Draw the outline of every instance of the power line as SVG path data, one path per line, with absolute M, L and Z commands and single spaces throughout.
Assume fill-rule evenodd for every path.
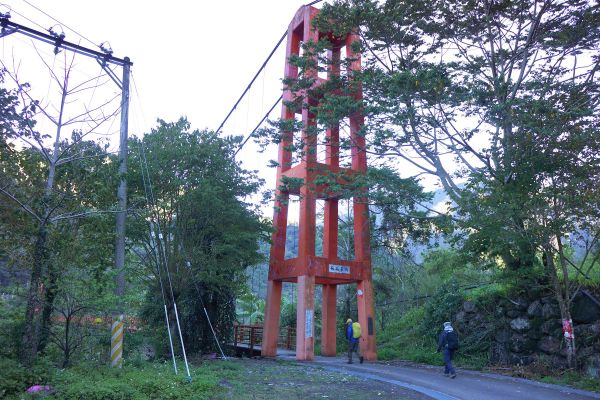
M 231 115 L 235 110 L 241 101 L 250 89 L 273 55 L 287 36 L 287 29 L 272 50 L 267 57 L 259 69 L 245 89 L 234 105 L 230 110 L 225 118 L 216 130 L 217 134 L 221 130 L 224 125 Z M 311 6 L 315 4 L 319 3 L 324 0 L 318 0 L 310 2 L 307 6 Z
M 11 12 L 16 14 L 33 24 L 44 30 L 45 30 L 49 29 L 39 24 L 22 14 L 15 10 L 11 8 L 10 9 Z M 6 7 L 6 3 L 1 5 L 5 5 Z
M 77 31 L 58 20 L 42 10 L 28 1 L 27 0 L 23 0 L 23 2 L 27 4 L 51 19 L 62 26 L 63 26 L 79 36 L 88 42 L 98 47 L 100 47 L 98 45 L 81 34 Z

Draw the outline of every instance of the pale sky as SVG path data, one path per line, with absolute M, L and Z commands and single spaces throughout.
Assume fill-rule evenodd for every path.
M 173 121 L 185 115 L 195 129 L 216 129 L 284 32 L 295 13 L 305 2 L 292 0 L 220 1 L 121 1 L 109 0 L 97 1 L 67 0 L 0 0 L 3 12 L 10 6 L 13 21 L 43 32 L 57 22 L 35 9 L 35 6 L 60 22 L 66 36 L 65 40 L 98 50 L 97 44 L 108 41 L 117 58 L 129 57 L 133 63 L 130 115 L 130 135 L 138 136 L 153 127 L 157 118 Z M 285 40 L 223 129 L 224 134 L 246 135 L 253 129 L 280 94 L 285 46 Z M 35 51 L 32 40 L 20 34 L 13 34 L 0 40 L 0 55 L 5 64 L 20 64 L 21 79 L 30 83 L 37 97 L 52 99 L 52 93 L 48 81 L 48 73 Z M 266 187 L 274 186 L 275 170 L 264 167 L 268 160 L 277 158 L 276 147 L 257 158 L 255 146 L 250 142 L 239 155 L 246 168 L 262 170 L 260 175 L 270 183 Z M 77 55 L 76 70 L 83 76 L 96 76 L 100 70 L 98 63 Z M 37 52 L 43 53 L 47 63 L 55 67 L 61 62 L 54 61 L 52 45 L 36 42 Z M 106 128 L 112 132 L 111 142 L 118 143 L 118 121 Z M 111 81 L 106 85 L 107 98 L 118 94 L 118 88 Z M 280 107 L 276 107 L 271 116 L 276 119 L 280 114 Z M 85 39 L 73 32 L 69 28 L 82 35 Z M 119 77 L 123 72 L 115 70 Z M 95 98 L 101 97 L 97 91 Z
M 67 40 L 97 50 L 100 43 L 109 42 L 115 56 L 121 58 L 127 56 L 133 61 L 129 129 L 130 136 L 140 136 L 155 126 L 157 117 L 172 122 L 182 116 L 186 116 L 195 129 L 216 129 L 287 28 L 295 13 L 306 1 L 289 0 L 221 1 L 126 1 L 104 0 L 100 1 L 66 0 L 0 0 L 0 11 L 11 9 L 12 21 L 43 31 L 57 24 L 50 16 L 61 22 Z M 49 82 L 48 68 L 40 60 L 58 70 L 66 55 L 63 51 L 55 56 L 51 45 L 34 41 L 20 34 L 12 34 L 0 40 L 0 57 L 5 64 L 18 65 L 21 79 L 31 84 L 36 97 L 56 102 L 56 94 Z M 224 134 L 247 135 L 257 124 L 281 93 L 285 46 L 285 40 L 222 130 Z M 246 169 L 260 170 L 259 175 L 267 181 L 265 189 L 274 189 L 276 170 L 266 167 L 268 160 L 277 158 L 276 147 L 272 146 L 266 153 L 257 155 L 257 147 L 250 141 L 238 156 Z M 95 60 L 77 55 L 74 69 L 82 81 L 98 76 L 101 70 Z M 109 83 L 91 93 L 96 104 L 104 99 L 113 97 L 117 99 L 113 108 L 118 107 L 119 89 L 103 75 Z M 117 118 L 112 124 L 103 127 L 107 132 L 112 151 L 117 151 L 119 122 Z M 72 102 L 92 107 L 90 98 Z M 274 119 L 281 115 L 279 106 L 270 115 Z M 123 75 L 119 67 L 115 74 Z M 270 217 L 270 207 L 264 213 Z

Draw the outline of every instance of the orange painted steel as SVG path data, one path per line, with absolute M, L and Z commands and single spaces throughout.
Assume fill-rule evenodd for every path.
M 365 140 L 360 131 L 364 123 L 364 117 L 360 111 L 349 116 L 352 164 L 350 168 L 340 168 L 339 124 L 326 130 L 325 137 L 326 149 L 325 162 L 317 162 L 317 138 L 310 128 L 316 125 L 315 117 L 306 105 L 317 105 L 319 100 L 310 98 L 304 93 L 302 99 L 304 105 L 299 112 L 303 122 L 302 141 L 304 145 L 299 164 L 292 165 L 293 132 L 283 132 L 278 152 L 277 183 L 273 217 L 274 229 L 270 258 L 262 352 L 263 356 L 276 356 L 281 304 L 282 282 L 297 282 L 298 297 L 297 312 L 296 357 L 299 360 L 312 360 L 314 356 L 314 293 L 316 284 L 323 285 L 322 355 L 334 356 L 336 352 L 336 285 L 357 283 L 358 319 L 362 326 L 361 351 L 366 360 L 376 360 L 373 292 L 371 278 L 370 236 L 366 187 L 353 198 L 354 240 L 354 256 L 352 260 L 340 259 L 338 253 L 338 207 L 339 195 L 328 189 L 329 185 L 316 182 L 320 176 L 365 174 L 367 170 Z M 286 58 L 284 77 L 292 80 L 298 77 L 298 68 L 289 62 L 290 55 L 300 55 L 301 44 L 326 38 L 333 42 L 327 56 L 330 61 L 326 79 L 319 78 L 317 69 L 305 70 L 304 75 L 309 78 L 315 78 L 315 87 L 340 75 L 340 61 L 343 48 L 350 63 L 346 72 L 351 79 L 353 72 L 361 70 L 361 55 L 353 50 L 351 44 L 360 40 L 356 33 L 351 33 L 342 38 L 334 38 L 331 33 L 316 31 L 311 23 L 320 10 L 309 6 L 303 6 L 297 11 L 288 28 Z M 288 223 L 288 205 L 290 194 L 300 196 L 298 255 L 292 259 L 285 259 L 286 230 Z M 321 256 L 316 256 L 316 199 L 324 200 L 324 224 L 323 251 Z M 287 86 L 284 90 L 281 118 L 285 120 L 295 120 L 296 112 L 285 105 L 299 98 Z M 286 188 L 282 185 L 284 178 L 301 178 L 304 184 L 298 188 Z M 350 95 L 357 100 L 362 100 L 362 87 L 357 83 L 355 91 Z

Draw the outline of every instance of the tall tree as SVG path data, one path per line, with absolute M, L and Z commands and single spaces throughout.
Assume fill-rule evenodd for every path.
M 136 236 L 131 237 L 145 250 L 138 252 L 155 278 L 150 288 L 146 314 L 162 326 L 163 317 L 162 310 L 153 307 L 162 279 L 168 304 L 172 312 L 172 300 L 177 301 L 184 339 L 191 351 L 212 348 L 214 341 L 210 327 L 206 320 L 205 308 L 219 336 L 225 337 L 229 334 L 235 315 L 235 297 L 242 292 L 246 267 L 259 261 L 258 241 L 265 228 L 259 217 L 258 210 L 250 205 L 248 197 L 259 189 L 261 182 L 253 172 L 243 170 L 232 156 L 241 138 L 221 138 L 213 132 L 192 130 L 188 121 L 182 119 L 173 123 L 159 121 L 158 126 L 145 136 L 143 142 L 133 140 L 131 148 L 132 189 L 138 193 L 137 202 L 143 201 L 142 178 L 140 168 L 147 168 L 145 191 L 154 203 L 140 221 Z M 147 226 L 143 226 L 146 220 L 150 220 L 154 236 L 150 238 Z M 174 298 L 171 299 L 168 271 L 172 285 Z M 162 238 L 158 236 L 158 226 L 162 232 Z
M 549 277 L 556 279 L 555 257 L 570 265 L 560 244 L 570 232 L 585 226 L 592 238 L 597 238 L 598 176 L 600 137 L 598 132 L 599 82 L 596 76 L 600 65 L 600 11 L 597 4 L 586 1 L 436 1 L 421 3 L 399 0 L 382 1 L 339 1 L 323 7 L 318 26 L 340 34 L 360 26 L 361 44 L 368 61 L 362 76 L 368 120 L 365 130 L 373 152 L 396 163 L 398 158 L 415 168 L 416 173 L 435 176 L 453 202 L 460 226 L 469 233 L 468 244 L 470 249 L 502 258 L 507 269 L 530 272 L 538 263 L 538 254 L 543 251 Z M 563 319 L 569 320 L 567 299 L 573 294 L 555 285 Z M 572 366 L 575 358 L 571 352 L 568 360 Z M 583 195 L 575 198 L 572 189 Z
M 48 245 L 49 236 L 54 226 L 61 221 L 90 215 L 98 210 L 91 210 L 83 203 L 72 209 L 64 205 L 71 196 L 68 185 L 62 188 L 57 179 L 61 169 L 69 164 L 78 163 L 89 158 L 99 160 L 106 155 L 105 148 L 86 145 L 85 141 L 101 131 L 102 126 L 114 117 L 119 108 L 112 103 L 117 97 L 94 100 L 95 89 L 101 84 L 97 77 L 82 80 L 72 77 L 75 55 L 63 52 L 57 59 L 62 68 L 62 74 L 56 72 L 40 55 L 40 59 L 50 75 L 50 87 L 56 89 L 56 98 L 40 99 L 35 97 L 29 85 L 22 81 L 18 67 L 14 62 L 10 69 L 4 61 L 0 61 L 4 73 L 11 79 L 22 110 L 15 129 L 10 130 L 11 136 L 25 149 L 19 154 L 13 152 L 12 156 L 22 159 L 23 154 L 37 162 L 31 165 L 37 171 L 28 174 L 22 170 L 13 170 L 13 175 L 0 176 L 0 196 L 29 218 L 37 231 L 31 257 L 31 271 L 20 357 L 25 364 L 31 364 L 34 360 L 49 326 L 53 300 L 56 293 L 57 266 L 50 262 L 52 252 Z M 34 183 L 33 189 L 22 183 L 27 181 Z M 21 181 L 14 179 L 15 174 L 21 176 Z

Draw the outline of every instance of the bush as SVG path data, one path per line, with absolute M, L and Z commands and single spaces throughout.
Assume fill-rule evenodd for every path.
M 70 400 L 88 399 L 95 400 L 124 400 L 161 399 L 172 400 L 185 398 L 190 399 L 203 399 L 210 398 L 217 388 L 217 379 L 215 375 L 199 369 L 192 370 L 193 381 L 189 384 L 184 378 L 182 371 L 176 377 L 168 363 L 146 363 L 138 368 L 128 367 L 117 369 L 106 367 L 95 368 L 89 367 L 60 371 L 56 375 L 54 388 L 61 399 Z
M 0 357 L 16 358 L 16 349 L 18 349 L 19 339 L 23 324 L 24 308 L 15 299 L 0 299 L 0 314 L 3 318 L 0 318 Z
M 421 325 L 425 315 L 425 307 L 413 307 L 399 319 L 389 323 L 385 331 L 379 333 L 378 338 L 378 358 L 382 360 L 399 359 L 423 363 L 434 364 L 441 364 L 441 357 L 435 353 L 436 347 L 436 343 L 435 338 L 423 335 L 421 332 Z
M 445 285 L 441 287 L 425 306 L 424 314 L 421 325 L 421 334 L 435 339 L 440 332 L 445 321 L 451 321 L 452 317 L 460 308 L 464 300 L 464 293 L 460 288 L 456 280 L 451 278 Z
M 54 368 L 46 359 L 40 359 L 32 368 L 26 368 L 14 360 L 6 358 L 0 358 L 0 398 L 2 398 L 24 392 L 29 387 L 36 384 L 43 385 L 47 384 L 52 381 Z

